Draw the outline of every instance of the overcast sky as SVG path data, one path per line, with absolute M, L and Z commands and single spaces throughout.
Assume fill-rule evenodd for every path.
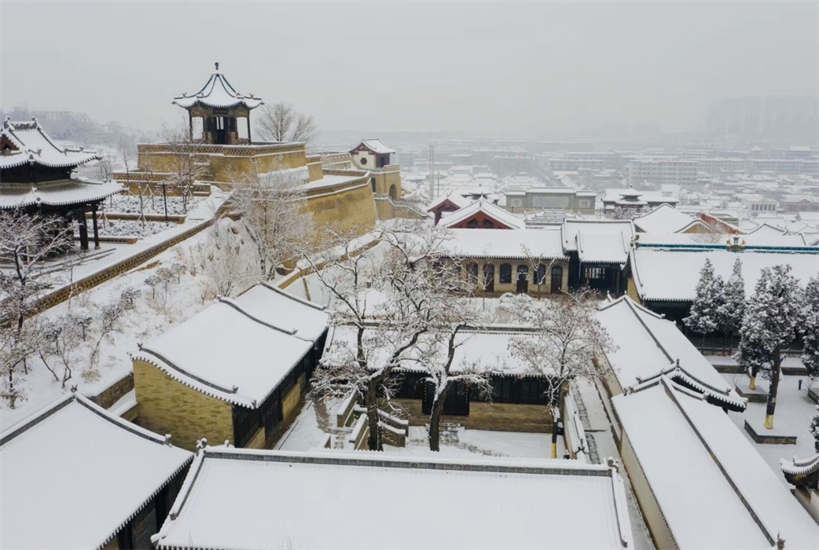
M 443 129 L 485 134 L 544 135 L 610 123 L 655 121 L 666 131 L 696 130 L 710 101 L 726 96 L 817 94 L 819 37 L 817 2 L 663 3 L 327 3 L 16 2 L 0 1 L 0 108 L 19 106 L 83 111 L 101 121 L 115 119 L 146 131 L 175 116 L 173 96 L 197 91 L 208 78 L 215 60 L 237 90 L 261 96 L 269 104 L 283 99 L 312 114 L 324 130 Z

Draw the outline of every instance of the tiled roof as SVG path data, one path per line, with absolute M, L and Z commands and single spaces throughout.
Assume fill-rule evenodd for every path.
M 102 548 L 138 512 L 144 507 L 163 486 L 193 458 L 191 453 L 171 445 L 162 437 L 112 415 L 89 400 L 71 393 L 0 435 L 0 548 Z
M 228 108 L 242 105 L 251 110 L 263 104 L 262 99 L 252 95 L 244 95 L 236 91 L 219 70 L 217 62 L 216 69 L 202 88 L 196 93 L 189 96 L 184 94 L 174 98 L 173 103 L 186 109 L 190 109 L 198 104 L 211 108 Z
M 7 209 L 24 207 L 34 205 L 58 206 L 74 204 L 80 204 L 99 201 L 123 191 L 123 186 L 115 182 L 101 183 L 86 182 L 78 180 L 69 179 L 65 180 L 27 184 L 7 183 L 0 185 L 0 209 Z
M 479 460 L 459 458 L 400 457 L 383 453 L 293 453 L 216 447 L 203 449 L 197 457 L 168 519 L 153 540 L 158 549 L 239 548 L 250 550 L 291 546 L 302 548 L 497 548 L 631 548 L 632 538 L 622 479 L 611 467 L 566 461 L 483 458 Z M 431 517 L 446 518 L 424 529 L 404 528 L 424 524 Z M 445 494 L 447 498 L 430 498 L 430 494 Z M 469 528 L 452 529 L 453 524 Z M 366 523 L 367 529 L 354 528 Z
M 30 122 L 11 122 L 7 116 L 0 131 L 0 140 L 4 137 L 10 142 L 13 147 L 0 153 L 0 169 L 12 168 L 29 163 L 55 168 L 77 166 L 101 158 L 96 152 L 60 147 L 51 139 L 35 118 Z

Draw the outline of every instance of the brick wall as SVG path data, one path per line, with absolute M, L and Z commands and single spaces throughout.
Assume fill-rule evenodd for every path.
M 551 433 L 552 419 L 548 406 L 542 405 L 533 405 L 498 403 L 489 403 L 472 401 L 469 405 L 471 410 L 469 416 L 442 416 L 441 423 L 456 423 L 472 429 L 499 431 L 543 433 Z M 420 399 L 395 399 L 397 403 L 404 407 L 409 415 L 410 424 L 416 426 L 428 424 L 429 416 L 422 413 L 422 403 Z
M 195 451 L 197 441 L 203 437 L 207 438 L 210 444 L 216 445 L 223 444 L 225 440 L 234 441 L 232 407 L 230 403 L 205 395 L 176 381 L 151 364 L 140 360 L 134 360 L 133 365 L 139 420 L 140 425 L 158 434 L 172 434 L 174 444 L 188 450 Z

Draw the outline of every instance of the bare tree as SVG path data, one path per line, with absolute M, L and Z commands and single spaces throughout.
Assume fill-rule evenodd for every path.
M 244 241 L 237 227 L 228 219 L 221 219 L 209 228 L 204 239 L 192 247 L 191 251 L 194 267 L 199 269 L 212 287 L 214 295 L 231 297 L 236 292 L 258 282 L 260 275 L 258 263 L 253 260 L 249 261 L 247 253 L 244 249 Z
M 518 312 L 519 320 L 533 330 L 530 334 L 513 338 L 508 348 L 512 355 L 524 363 L 530 372 L 543 376 L 546 381 L 546 395 L 552 407 L 553 426 L 552 431 L 552 458 L 557 458 L 557 434 L 560 415 L 568 387 L 572 381 L 579 379 L 604 379 L 611 372 L 604 366 L 594 367 L 593 360 L 597 353 L 612 351 L 616 348 L 605 329 L 595 317 L 595 308 L 586 292 L 569 295 L 561 299 L 544 302 L 536 302 L 526 295 L 516 295 L 507 306 Z
M 527 245 L 522 245 L 521 249 L 524 255 L 526 261 L 529 266 L 529 270 L 537 287 L 537 299 L 540 300 L 541 296 L 541 290 L 555 260 L 552 258 L 547 258 L 541 253 L 535 253 Z M 541 274 L 540 265 L 544 267 L 543 271 Z
M 448 392 L 459 384 L 466 384 L 473 396 L 491 395 L 491 373 L 483 368 L 480 364 L 462 361 L 458 364 L 455 360 L 457 349 L 465 344 L 471 336 L 462 331 L 472 325 L 472 320 L 478 320 L 479 316 L 477 311 L 466 313 L 460 320 L 453 320 L 448 329 L 438 331 L 420 344 L 417 363 L 422 366 L 425 376 L 423 381 L 428 384 L 428 391 L 432 392 L 428 439 L 430 451 L 440 451 L 440 420 Z M 442 304 L 443 307 L 449 307 L 454 304 Z
M 166 185 L 170 185 L 177 189 L 183 200 L 183 211 L 187 212 L 188 201 L 193 195 L 193 189 L 196 181 L 204 175 L 208 169 L 207 164 L 197 159 L 197 144 L 191 137 L 187 123 L 181 118 L 174 124 L 164 124 L 161 131 L 161 139 L 170 149 L 170 153 L 167 157 L 167 165 L 170 172 Z
M 254 174 L 234 182 L 232 201 L 241 215 L 241 222 L 255 247 L 262 278 L 268 280 L 273 278 L 278 267 L 285 262 L 294 260 L 304 248 L 304 242 L 312 237 L 312 217 L 304 208 L 304 192 L 300 174 L 291 170 L 279 170 L 263 174 Z
M 11 265 L 10 271 L 0 271 L 0 325 L 11 324 L 11 340 L 5 347 L 3 366 L 3 393 L 13 409 L 21 394 L 14 382 L 18 369 L 27 370 L 26 360 L 34 351 L 29 343 L 38 340 L 34 331 L 24 331 L 24 321 L 34 310 L 37 296 L 49 285 L 41 276 L 47 259 L 69 249 L 73 244 L 73 234 L 70 226 L 63 219 L 38 215 L 30 215 L 22 210 L 0 211 L 0 263 Z
M 273 105 L 267 105 L 263 106 L 258 119 L 258 132 L 264 140 L 278 142 L 302 142 L 306 144 L 311 144 L 319 134 L 318 128 L 312 116 L 297 112 L 291 104 L 280 102 Z
M 420 339 L 445 326 L 441 316 L 444 309 L 440 301 L 443 289 L 434 271 L 444 269 L 444 262 L 437 261 L 448 234 L 442 228 L 422 229 L 414 224 L 398 228 L 382 235 L 381 256 L 373 250 L 360 251 L 361 239 L 352 234 L 329 228 L 324 231 L 324 241 L 331 248 L 324 255 L 304 256 L 333 299 L 335 333 L 347 336 L 334 339 L 314 376 L 313 387 L 320 395 L 341 397 L 353 391 L 363 400 L 367 413 L 370 434 L 369 445 L 372 450 L 383 450 L 378 399 L 389 401 L 394 394 L 390 381 L 393 372 L 407 362 L 418 362 Z M 448 269 L 459 270 L 459 265 Z

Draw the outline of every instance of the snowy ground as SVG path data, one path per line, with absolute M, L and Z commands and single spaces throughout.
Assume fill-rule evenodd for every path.
M 744 413 L 729 412 L 730 417 L 746 437 L 755 447 L 784 484 L 790 487 L 781 472 L 779 462 L 781 458 L 791 459 L 794 455 L 800 458 L 805 458 L 815 455 L 814 440 L 809 431 L 811 419 L 817 413 L 816 404 L 808 398 L 807 392 L 809 380 L 807 376 L 782 376 L 778 391 L 774 425 L 777 431 L 783 431 L 797 435 L 796 445 L 776 445 L 755 443 L 745 429 L 744 424 L 746 419 L 756 421 L 761 425 L 765 416 L 766 403 L 749 403 Z M 743 374 L 722 374 L 732 384 L 737 383 L 747 387 L 748 377 Z M 767 391 L 768 383 L 760 377 L 757 383 L 757 388 Z M 799 380 L 802 380 L 802 390 L 799 389 Z
M 187 200 L 187 212 L 185 206 L 185 201 L 180 197 L 167 197 L 163 199 L 161 192 L 153 196 L 143 196 L 142 201 L 142 206 L 140 209 L 140 198 L 129 194 L 116 195 L 112 197 L 104 202 L 104 211 L 109 214 L 118 213 L 139 214 L 141 210 L 146 214 L 157 215 L 164 215 L 165 211 L 165 205 L 167 202 L 167 211 L 169 215 L 184 215 L 196 209 L 197 205 L 206 199 L 202 197 L 189 197 Z
M 610 429 L 611 423 L 600 394 L 595 384 L 581 380 L 574 385 L 573 392 L 590 446 L 590 457 L 592 462 L 605 463 L 608 457 L 613 458 L 622 464 L 618 449 Z M 626 494 L 634 541 L 634 547 L 638 550 L 654 550 L 654 545 L 633 492 L 625 467 L 620 466 L 620 473 L 625 482 Z
M 473 457 L 478 456 L 493 456 L 527 458 L 551 458 L 551 434 L 473 430 L 459 427 L 455 433 L 442 435 L 442 450 L 440 455 Z M 277 449 L 293 451 L 305 451 L 320 448 L 327 434 L 318 426 L 314 404 L 308 399 L 302 411 L 291 428 L 282 438 L 277 445 Z M 418 426 L 411 426 L 408 444 L 405 448 L 385 446 L 385 452 L 400 454 L 421 455 L 429 454 L 426 428 Z M 562 457 L 565 450 L 562 439 L 558 439 L 558 455 Z
M 132 366 L 129 354 L 137 351 L 139 342 L 146 342 L 165 331 L 170 327 L 187 319 L 205 307 L 216 298 L 199 270 L 196 277 L 188 270 L 180 274 L 179 282 L 170 287 L 165 300 L 152 299 L 152 289 L 144 282 L 161 268 L 189 262 L 191 248 L 207 236 L 205 230 L 157 256 L 142 266 L 79 295 L 43 313 L 41 317 L 52 320 L 69 312 L 95 314 L 97 306 L 115 301 L 126 287 L 137 289 L 142 293 L 135 301 L 135 308 L 126 313 L 118 330 L 101 341 L 98 368 L 89 370 L 90 349 L 86 346 L 76 352 L 74 373 L 64 388 L 42 364 L 39 359 L 31 360 L 29 373 L 17 379 L 25 390 L 25 400 L 12 410 L 5 402 L 0 402 L 0 432 L 58 398 L 76 384 L 80 393 L 91 396 L 99 393 L 131 372 Z
M 52 286 L 52 291 L 61 286 L 93 274 L 129 257 L 136 255 L 146 249 L 154 246 L 213 218 L 214 214 L 226 199 L 227 195 L 216 188 L 211 196 L 197 204 L 196 208 L 191 211 L 184 224 L 171 224 L 166 228 L 164 223 L 155 224 L 163 226 L 164 230 L 141 239 L 135 244 L 101 243 L 101 249 L 82 252 L 78 249 L 68 257 L 61 257 L 44 266 L 43 280 Z M 0 270 L 9 270 L 12 266 L 0 266 Z M 65 267 L 73 262 L 71 269 Z

